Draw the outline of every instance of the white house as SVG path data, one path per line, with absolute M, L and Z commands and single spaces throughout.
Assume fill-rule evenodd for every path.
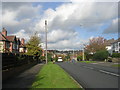
M 110 55 L 111 54 L 112 56 L 112 45 L 107 45 L 106 48 Z
M 112 53 L 120 53 L 120 38 L 113 43 L 112 44 Z

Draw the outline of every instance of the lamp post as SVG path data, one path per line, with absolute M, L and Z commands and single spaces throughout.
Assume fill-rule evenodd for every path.
M 85 49 L 85 44 L 83 44 L 83 62 L 85 59 L 85 52 L 84 47 Z
M 74 58 L 74 48 L 73 50 L 73 60 Z
M 83 48 L 83 62 L 84 60 L 84 46 Z
M 47 60 L 47 20 L 45 20 L 45 30 L 46 42 L 46 65 L 48 61 Z

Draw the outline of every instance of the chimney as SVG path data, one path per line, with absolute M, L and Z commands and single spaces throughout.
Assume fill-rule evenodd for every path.
M 7 35 L 7 30 L 4 28 L 3 27 L 2 33 L 6 38 Z
M 25 41 L 23 37 L 21 40 L 21 44 L 23 44 L 24 46 Z

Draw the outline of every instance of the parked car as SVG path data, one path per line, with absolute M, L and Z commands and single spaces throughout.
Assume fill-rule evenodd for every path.
M 62 57 L 58 57 L 58 62 L 62 62 L 63 61 Z

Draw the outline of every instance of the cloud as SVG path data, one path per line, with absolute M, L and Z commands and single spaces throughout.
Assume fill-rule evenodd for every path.
M 8 31 L 10 34 L 14 32 L 14 33 L 16 32 L 20 32 L 18 31 L 22 29 L 29 30 L 30 26 L 32 26 L 34 22 L 33 19 L 34 18 L 38 17 L 39 13 L 39 11 L 41 8 L 41 6 L 40 5 L 36 7 L 33 7 L 32 4 L 28 3 L 16 3 L 12 2 L 14 3 L 11 2 L 7 3 L 9 2 L 4 2 L 2 8 L 3 8 L 2 13 L 2 23 L 3 27 L 9 28 L 8 29 Z
M 108 22 L 112 21 L 111 26 L 107 28 L 104 32 L 104 33 L 108 33 L 109 32 L 113 33 L 116 31 L 112 32 L 111 27 L 116 27 L 116 22 L 114 19 L 118 16 L 117 9 L 117 3 L 111 2 L 100 2 L 102 3 L 94 2 L 82 2 L 76 3 L 77 2 L 73 2 L 69 3 L 64 3 L 54 9 L 53 9 L 48 6 L 45 7 L 49 7 L 48 9 L 43 11 L 43 6 L 39 5 L 38 6 L 34 6 L 30 3 L 6 3 L 2 6 L 4 6 L 3 11 L 3 25 L 8 28 L 10 34 L 15 33 L 13 34 L 20 35 L 20 37 L 24 37 L 28 40 L 29 37 L 28 36 L 37 31 L 38 33 L 41 37 L 44 43 L 45 39 L 45 20 L 49 21 L 48 22 L 48 48 L 51 49 L 51 48 L 56 49 L 62 49 L 67 48 L 65 49 L 76 48 L 80 49 L 81 44 L 88 42 L 89 37 L 88 39 L 81 38 L 82 32 L 77 33 L 79 32 L 76 30 L 76 26 L 78 28 L 82 27 L 79 25 L 82 25 L 83 29 L 87 31 L 88 33 L 92 31 L 95 32 L 104 24 L 108 23 Z M 42 11 L 44 13 L 39 13 Z M 87 1 L 89 0 L 85 0 Z
M 2 28 L 2 3 L 0 1 L 0 31 Z
M 111 22 L 110 26 L 105 30 L 104 31 L 103 33 L 106 34 L 111 34 L 109 33 L 115 34 L 113 33 L 118 33 L 118 20 L 120 21 L 120 17 L 119 19 L 117 17 L 115 20 L 114 18 Z
M 44 13 L 41 20 L 36 23 L 34 30 L 39 30 L 37 29 L 41 28 L 40 32 L 44 32 L 44 20 L 48 20 L 48 30 L 49 34 L 48 35 L 49 39 L 48 39 L 50 43 L 49 46 L 50 48 L 54 47 L 55 48 L 67 48 L 79 47 L 79 45 L 75 43 L 79 43 L 77 41 L 80 41 L 82 43 L 84 43 L 79 40 L 81 39 L 80 38 L 76 38 L 77 35 L 79 35 L 83 33 L 77 34 L 75 37 L 74 33 L 73 35 L 71 35 L 71 31 L 76 32 L 75 29 L 75 27 L 80 27 L 81 24 L 85 30 L 86 29 L 89 32 L 91 32 L 92 29 L 94 32 L 104 24 L 107 22 L 108 22 L 114 18 L 117 17 L 117 3 L 110 3 L 100 2 L 102 3 L 92 2 L 87 3 L 85 2 L 81 2 L 79 3 L 66 3 L 58 7 L 54 10 L 50 8 L 45 11 L 44 12 Z M 82 41 L 86 42 L 85 41 L 84 38 Z M 73 38 L 75 39 L 71 39 L 71 37 Z M 75 40 L 76 42 L 72 42 Z M 61 34 L 62 33 L 64 34 Z
M 71 31 L 67 32 L 69 31 L 57 30 L 52 30 L 52 31 L 48 33 L 48 38 L 49 36 L 48 41 L 48 42 L 53 43 L 64 40 L 68 40 L 77 36 L 77 32 Z
M 17 38 L 24 38 L 26 40 L 24 41 L 29 41 L 27 40 L 31 37 L 27 34 L 26 33 L 24 29 L 22 29 L 18 32 L 11 35 L 15 35 Z

